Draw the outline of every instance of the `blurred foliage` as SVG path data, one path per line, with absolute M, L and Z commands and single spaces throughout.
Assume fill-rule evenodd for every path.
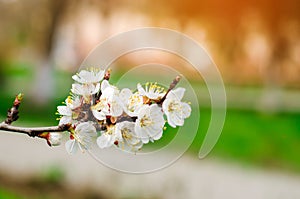
M 96 192 L 88 187 L 84 186 L 79 188 L 77 187 L 69 187 L 69 184 L 66 183 L 64 176 L 64 171 L 59 167 L 54 165 L 47 167 L 43 172 L 39 172 L 29 177 L 13 177 L 4 173 L 0 173 L 0 199 L 61 199 L 66 198 L 83 199 L 81 198 L 91 199 L 95 198 L 100 199 L 113 199 L 105 195 L 101 189 Z
M 54 166 L 49 166 L 49 167 L 45 169 L 46 170 L 42 172 L 40 176 L 39 174 L 40 181 L 43 181 L 47 183 L 54 184 L 58 184 L 62 183 L 65 177 L 65 173 L 63 169 L 61 167 L 53 165 Z
M 0 188 L 0 198 L 3 199 L 21 199 L 25 197 L 22 197 L 19 195 L 13 192 L 11 192 L 3 188 Z
M 300 114 L 291 114 L 285 113 L 273 114 L 259 113 L 251 111 L 240 111 L 228 110 L 227 113 L 226 122 L 221 136 L 212 154 L 215 154 L 222 158 L 229 158 L 236 161 L 237 160 L 256 165 L 268 168 L 272 168 L 300 171 L 299 147 L 300 143 L 300 128 L 299 124 L 300 118 Z
M 245 164 L 258 167 L 278 169 L 282 169 L 288 171 L 300 172 L 299 145 L 300 147 L 300 128 L 299 124 L 300 118 L 300 114 L 284 113 L 273 114 L 261 113 L 253 111 L 245 111 L 230 109 L 228 109 L 225 124 L 220 138 L 208 158 L 217 158 Z M 197 135 L 188 151 L 193 156 L 197 155 L 202 143 L 210 121 L 210 109 L 201 107 L 200 115 L 200 124 Z M 159 140 L 152 144 L 152 147 L 161 147 L 166 145 L 175 137 L 174 130 L 170 127 L 164 132 L 164 136 Z M 186 136 L 189 136 L 188 131 Z

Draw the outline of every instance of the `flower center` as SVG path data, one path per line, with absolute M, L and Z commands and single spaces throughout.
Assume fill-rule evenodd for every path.
M 169 112 L 177 111 L 177 112 L 182 110 L 181 104 L 179 102 L 173 101 L 169 104 L 168 109 Z
M 153 123 L 151 119 L 145 115 L 140 121 L 141 128 L 142 127 L 144 127 L 152 125 L 152 123 Z
M 131 97 L 130 95 L 128 106 L 127 105 L 128 110 L 132 111 L 133 112 L 137 105 L 141 104 L 141 98 L 137 95 L 132 95 Z
M 114 130 L 114 126 L 112 127 L 107 128 L 107 131 L 105 133 L 109 135 L 112 135 L 113 134 L 115 129 Z
M 131 131 L 127 128 L 123 128 L 121 131 L 122 137 L 125 139 L 131 139 L 132 137 L 132 136 L 129 132 Z
M 67 99 L 67 104 L 72 104 L 73 102 L 72 98 L 70 97 L 72 96 L 68 96 Z
M 164 88 L 160 87 L 162 86 L 157 85 L 157 83 L 151 83 L 147 82 L 146 85 L 146 91 L 159 94 L 163 92 L 164 92 Z

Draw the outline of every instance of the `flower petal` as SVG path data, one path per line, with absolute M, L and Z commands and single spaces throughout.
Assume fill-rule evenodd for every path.
M 168 99 L 173 99 L 179 101 L 181 101 L 183 97 L 185 92 L 185 88 L 180 87 L 174 90 L 172 90 L 168 93 L 167 98 Z
M 177 112 L 173 113 L 170 113 L 169 116 L 170 120 L 177 126 L 183 126 L 184 122 L 184 119 L 181 113 L 176 113 Z
M 97 145 L 100 147 L 98 148 L 104 149 L 102 148 L 107 148 L 113 145 L 112 136 L 104 133 L 102 135 L 97 138 Z
M 73 109 L 80 107 L 81 105 L 81 101 L 79 97 L 75 97 L 75 100 L 74 98 L 71 106 L 69 107 Z
M 72 119 L 71 116 L 64 116 L 60 119 L 59 124 L 59 125 L 66 124 L 71 124 L 72 123 Z
M 83 86 L 83 85 L 75 83 L 73 84 L 72 85 L 71 92 L 78 95 L 83 95 L 85 92 Z
M 188 118 L 189 117 L 191 113 L 191 109 L 190 105 L 184 102 L 182 102 L 182 110 L 183 118 Z
M 147 131 L 143 130 L 144 131 L 140 131 L 140 135 L 139 135 L 142 142 L 145 144 L 149 143 L 149 137 L 147 133 Z
M 80 83 L 83 83 L 81 79 L 78 75 L 74 75 L 73 74 L 72 79 Z
M 72 111 L 69 107 L 65 106 L 58 106 L 57 109 L 60 115 L 71 116 L 72 115 Z
M 107 80 L 103 80 L 101 84 L 101 90 L 103 93 L 105 89 L 110 87 L 111 86 Z
M 92 112 L 94 116 L 97 120 L 102 120 L 106 119 L 106 116 L 104 112 L 100 111 L 100 112 L 96 110 L 92 110 Z
M 75 133 L 76 132 L 79 134 L 84 134 L 82 133 L 87 134 L 87 133 L 89 134 L 93 134 L 93 136 L 96 132 L 96 131 L 95 127 L 94 127 L 92 122 L 85 122 L 78 124 L 75 129 Z
M 82 82 L 80 83 L 91 83 L 93 80 L 93 72 L 84 70 L 81 70 L 79 74 L 78 75 L 80 78 Z
M 82 150 L 85 150 L 90 148 L 93 142 L 97 135 L 96 128 L 94 127 L 92 122 L 83 122 L 76 126 L 75 131 L 74 137 L 75 139 L 80 145 L 79 145 Z
M 78 144 L 76 140 L 69 140 L 65 143 L 65 147 L 68 153 L 71 154 L 75 154 L 78 150 L 79 146 L 78 148 Z
M 126 88 L 122 89 L 119 96 L 120 96 L 120 98 L 123 102 L 124 103 L 126 104 L 128 101 L 128 100 L 132 94 L 132 91 L 130 89 Z
M 165 113 L 165 114 L 169 112 L 169 107 L 173 100 L 171 99 L 166 98 L 163 102 L 162 105 L 163 112 Z
M 162 137 L 163 133 L 163 132 L 162 128 L 160 131 L 156 132 L 156 134 L 152 136 L 151 136 L 154 140 L 158 140 Z
M 101 70 L 97 72 L 93 71 L 82 70 L 77 74 L 72 76 L 73 80 L 74 80 L 80 83 L 84 84 L 91 83 L 95 83 L 99 82 L 103 79 L 105 71 L 103 70 Z
M 105 74 L 105 70 L 100 70 L 94 75 L 97 77 L 97 81 L 99 81 L 103 79 Z
M 110 111 L 111 116 L 116 117 L 120 116 L 123 112 L 123 110 L 122 101 L 118 98 L 120 97 L 115 96 L 113 100 L 112 100 L 110 104 L 111 106 Z
M 170 115 L 172 113 L 165 113 L 167 117 L 167 121 L 168 123 L 171 127 L 176 128 L 176 125 L 173 121 Z
M 137 85 L 137 89 L 140 95 L 146 96 L 144 95 L 146 95 L 146 91 L 145 90 L 141 85 L 141 84 L 138 83 Z

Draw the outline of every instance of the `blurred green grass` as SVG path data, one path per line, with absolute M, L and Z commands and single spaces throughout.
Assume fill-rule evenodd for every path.
M 270 168 L 276 168 L 296 171 L 300 171 L 299 147 L 300 145 L 300 130 L 299 126 L 300 114 L 279 113 L 273 115 L 251 111 L 227 110 L 227 115 L 226 120 L 221 137 L 220 138 L 211 155 L 236 161 L 241 161 L 250 164 Z M 196 144 L 195 141 L 191 148 L 191 152 L 195 152 L 199 146 L 195 148 Z M 196 140 L 202 140 L 200 135 Z
M 0 186 L 0 198 L 3 199 L 23 199 L 25 198 L 21 196 L 17 194 L 14 194 L 16 193 L 10 191 L 5 188 L 1 188 Z
M 250 111 L 228 109 L 224 126 L 222 133 L 217 143 L 208 157 L 215 158 L 215 157 L 229 161 L 238 162 L 247 165 L 256 166 L 265 168 L 282 169 L 287 171 L 300 172 L 300 160 L 299 156 L 300 146 L 300 128 L 299 124 L 300 118 L 300 114 L 290 113 L 269 114 Z M 210 109 L 201 107 L 200 125 L 196 137 L 187 152 L 193 156 L 197 156 L 202 143 L 210 121 Z M 175 135 L 172 131 L 172 128 L 167 128 L 162 139 L 152 144 L 158 147 L 164 146 L 172 140 Z M 191 126 L 187 128 L 193 130 Z M 187 129 L 187 137 L 189 131 Z

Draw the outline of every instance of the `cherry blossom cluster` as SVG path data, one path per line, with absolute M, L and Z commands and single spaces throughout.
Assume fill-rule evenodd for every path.
M 136 152 L 141 149 L 144 144 L 158 140 L 162 137 L 166 122 L 172 127 L 183 126 L 184 120 L 190 116 L 191 112 L 191 108 L 189 104 L 182 101 L 185 90 L 184 88 L 172 88 L 166 89 L 156 83 L 146 83 L 145 85 L 137 84 L 137 88 L 133 91 L 127 88 L 120 90 L 109 83 L 110 71 L 106 71 L 94 68 L 89 70 L 82 70 L 71 78 L 76 82 L 72 84 L 71 93 L 65 101 L 65 105 L 56 107 L 60 116 L 59 121 L 59 125 L 66 124 L 70 124 L 69 133 L 70 138 L 65 144 L 66 150 L 70 153 L 75 153 L 78 149 L 84 151 L 90 149 L 93 144 L 95 144 L 102 149 L 114 146 L 126 151 Z M 60 136 L 56 133 L 51 133 L 49 139 L 52 144 L 60 143 Z

